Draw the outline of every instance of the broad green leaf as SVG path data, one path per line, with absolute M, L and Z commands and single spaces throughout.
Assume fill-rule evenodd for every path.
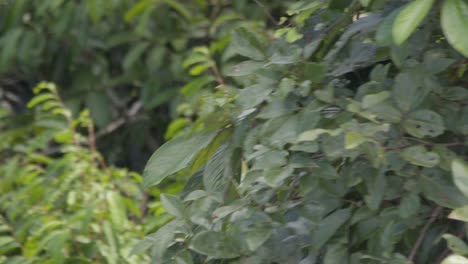
M 319 250 L 323 245 L 325 245 L 336 232 L 351 216 L 351 209 L 343 209 L 335 212 L 324 218 L 320 223 L 316 231 L 314 231 L 313 236 L 312 246 L 315 250 Z
M 163 256 L 170 244 L 172 244 L 176 234 L 176 231 L 180 231 L 183 227 L 183 223 L 179 220 L 175 220 L 159 228 L 157 232 L 147 236 L 136 245 L 132 250 L 130 254 L 132 255 L 135 254 L 140 253 L 149 249 L 149 248 L 153 248 L 152 253 L 154 260 L 158 262 L 162 262 Z
M 374 210 L 378 210 L 381 204 L 385 194 L 385 190 L 388 184 L 387 185 L 387 180 L 383 169 L 380 169 L 382 170 L 376 174 L 378 175 L 370 175 L 370 176 L 367 181 L 367 186 L 368 194 L 364 197 L 367 204 L 370 209 Z
M 386 91 L 384 91 L 374 94 L 369 94 L 363 97 L 362 102 L 362 107 L 365 108 L 369 108 L 378 104 L 379 104 L 387 99 L 391 96 L 390 92 Z
M 468 164 L 461 159 L 459 158 L 452 161 L 451 168 L 454 181 L 455 184 L 466 197 L 468 197 Z
M 468 259 L 462 256 L 458 255 L 451 255 L 447 257 L 440 263 L 443 264 L 468 264 Z
M 227 165 L 227 159 L 229 154 L 229 150 L 228 145 L 222 145 L 216 152 L 212 157 L 207 163 L 203 172 L 203 185 L 208 193 L 215 194 L 224 193 L 229 181 L 231 175 L 227 175 L 225 170 Z
M 194 251 L 207 256 L 218 259 L 228 259 L 235 258 L 240 256 L 242 252 L 240 246 L 237 241 L 230 237 L 224 233 L 212 231 L 204 231 L 195 235 L 191 242 L 190 247 Z
M 264 60 L 265 58 L 264 51 L 262 45 L 258 40 L 252 33 L 247 30 L 243 28 L 239 28 L 232 33 L 231 41 L 231 45 L 234 50 L 239 54 L 246 57 L 256 60 Z
M 346 133 L 345 138 L 345 148 L 348 149 L 353 149 L 357 147 L 363 143 L 367 141 L 367 138 L 360 134 L 356 132 L 351 131 L 351 132 Z
M 425 147 L 421 145 L 416 145 L 418 146 L 414 146 L 404 149 L 402 153 L 401 154 L 402 158 L 411 163 L 418 166 L 429 167 L 433 167 L 437 165 L 439 163 L 440 159 L 439 155 L 437 153 L 428 151 Z
M 439 114 L 430 110 L 424 110 L 418 110 L 408 115 L 407 119 L 403 121 L 403 126 L 408 133 L 416 137 L 420 138 L 431 137 L 435 137 L 441 135 L 445 130 L 443 119 Z
M 421 187 L 426 198 L 433 201 L 442 206 L 454 209 L 462 207 L 468 205 L 468 200 L 456 187 L 452 185 L 451 181 L 442 178 L 434 177 L 422 176 L 419 181 Z
M 418 195 L 414 193 L 409 193 L 409 194 L 403 197 L 400 203 L 399 210 L 399 215 L 403 218 L 407 218 L 416 215 L 419 211 L 421 205 L 421 201 Z
M 389 46 L 393 44 L 394 43 L 393 38 L 392 30 L 394 23 L 395 20 L 401 9 L 402 8 L 400 8 L 393 11 L 388 15 L 385 18 L 381 23 L 378 28 L 376 32 L 375 38 L 378 45 L 383 46 Z
M 155 151 L 147 163 L 143 173 L 144 179 L 144 184 L 147 188 L 158 184 L 167 177 L 188 167 L 197 156 L 199 152 L 209 145 L 218 133 L 216 132 L 211 132 L 209 133 L 199 133 L 186 140 L 182 138 L 177 138 L 166 143 Z
M 444 2 L 441 11 L 441 25 L 445 35 L 449 43 L 458 51 L 466 57 L 468 57 L 468 2 L 461 0 L 444 0 Z
M 401 45 L 414 31 L 419 25 L 430 10 L 434 4 L 434 0 L 415 0 L 410 3 L 402 10 L 400 11 L 393 24 L 392 32 L 394 41 L 397 45 Z
M 405 112 L 409 112 L 420 104 L 424 99 L 427 94 L 427 89 L 424 87 L 422 82 L 417 73 L 409 72 L 404 72 L 397 75 L 393 89 L 393 95 L 395 102 L 400 109 Z
M 229 71 L 227 75 L 230 76 L 244 76 L 249 75 L 262 68 L 265 66 L 265 62 L 253 61 L 246 61 L 239 64 L 232 66 L 231 70 Z
M 240 92 L 237 98 L 238 105 L 239 104 L 242 108 L 243 109 L 248 109 L 256 106 L 267 99 L 269 95 L 272 91 L 272 88 L 265 85 L 259 84 L 242 89 Z
M 185 207 L 181 199 L 178 197 L 174 195 L 166 194 L 161 194 L 161 202 L 165 210 L 170 214 L 179 218 L 184 218 L 185 216 Z
M 243 203 L 239 203 L 235 204 L 232 204 L 230 205 L 217 208 L 213 213 L 213 216 L 214 222 L 218 221 L 235 212 L 241 209 L 245 206 Z
M 259 227 L 247 232 L 245 237 L 247 245 L 250 251 L 255 252 L 261 245 L 265 243 L 265 241 L 269 239 L 272 233 L 272 229 L 268 227 Z
M 468 255 L 468 246 L 464 241 L 457 237 L 453 235 L 449 234 L 444 234 L 442 237 L 446 240 L 449 248 L 455 253 L 461 255 Z

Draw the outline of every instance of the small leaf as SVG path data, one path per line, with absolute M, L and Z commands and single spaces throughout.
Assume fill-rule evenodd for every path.
M 434 0 L 414 0 L 405 7 L 398 15 L 394 21 L 392 31 L 394 40 L 397 45 L 401 45 L 413 32 L 417 28 L 424 18 L 428 13 L 432 7 Z
M 455 184 L 466 197 L 468 197 L 468 165 L 461 159 L 456 159 L 452 161 L 451 169 Z
M 465 56 L 468 57 L 468 2 L 461 0 L 445 0 L 442 7 L 441 12 L 441 24 L 444 34 L 451 45 L 458 51 Z

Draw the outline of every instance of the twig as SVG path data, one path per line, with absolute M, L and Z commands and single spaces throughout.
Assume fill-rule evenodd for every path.
M 267 7 L 259 0 L 254 0 L 256 3 L 263 11 L 268 17 L 270 20 L 274 25 L 278 25 L 279 24 L 278 22 L 272 15 L 269 11 Z
M 96 145 L 96 137 L 95 132 L 94 125 L 91 121 L 90 124 L 88 126 L 88 138 L 89 146 L 93 156 L 97 159 L 102 168 L 107 169 L 108 169 L 108 167 L 102 156 L 98 153 Z
M 109 134 L 113 132 L 125 124 L 129 121 L 132 121 L 139 112 L 143 107 L 143 103 L 139 101 L 132 105 L 132 106 L 128 112 L 124 113 L 124 116 L 121 117 L 115 120 L 108 125 L 104 128 L 98 131 L 96 135 L 96 139 L 98 139 L 105 135 Z
M 452 147 L 459 146 L 463 146 L 466 144 L 463 142 L 458 142 L 440 143 L 434 143 L 419 139 L 410 137 L 402 137 L 405 139 L 415 141 L 423 144 L 429 146 L 441 146 Z
M 215 61 L 213 61 L 211 68 L 211 70 L 213 74 L 214 75 L 216 80 L 220 85 L 224 85 L 225 83 L 223 78 Z
M 416 254 L 420 247 L 428 230 L 431 225 L 436 219 L 442 211 L 444 207 L 438 206 L 432 211 L 431 218 L 426 223 L 421 232 L 408 257 L 408 261 L 412 262 L 416 255 Z

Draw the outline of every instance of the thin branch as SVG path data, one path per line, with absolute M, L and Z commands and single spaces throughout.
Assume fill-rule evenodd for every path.
M 259 0 L 254 0 L 256 3 L 263 11 L 268 17 L 270 20 L 274 25 L 278 25 L 279 24 L 278 22 L 273 16 L 265 5 Z
M 216 80 L 220 85 L 224 85 L 225 83 L 223 78 L 217 65 L 215 61 L 213 61 L 211 68 L 211 70 L 213 74 L 214 75 Z
M 94 157 L 93 158 L 97 159 L 102 168 L 106 169 L 107 171 L 108 167 L 102 156 L 101 156 L 97 150 L 96 143 L 96 137 L 95 132 L 94 125 L 91 121 L 90 124 L 88 126 L 88 139 L 89 145 L 91 152 Z
M 426 223 L 424 227 L 423 227 L 419 236 L 411 251 L 410 256 L 409 254 L 408 259 L 411 263 L 413 261 L 416 255 L 416 254 L 420 247 L 422 243 L 429 228 L 443 210 L 443 207 L 439 206 L 432 211 L 431 217 Z
M 104 128 L 98 131 L 96 135 L 96 139 L 98 139 L 105 135 L 109 134 L 113 132 L 130 121 L 132 121 L 139 112 L 143 107 L 143 103 L 139 101 L 138 101 L 130 108 L 128 112 L 124 113 L 124 116 L 121 117 L 115 120 L 108 125 Z

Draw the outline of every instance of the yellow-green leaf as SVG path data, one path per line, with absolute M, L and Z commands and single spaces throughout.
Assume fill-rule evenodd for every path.
M 464 55 L 468 57 L 468 3 L 461 0 L 445 0 L 442 7 L 441 14 L 441 23 L 443 31 L 449 43 L 458 51 Z
M 401 45 L 414 31 L 419 25 L 424 18 L 430 10 L 435 0 L 415 0 L 407 5 L 398 15 L 393 25 L 392 31 L 393 39 L 396 44 Z

